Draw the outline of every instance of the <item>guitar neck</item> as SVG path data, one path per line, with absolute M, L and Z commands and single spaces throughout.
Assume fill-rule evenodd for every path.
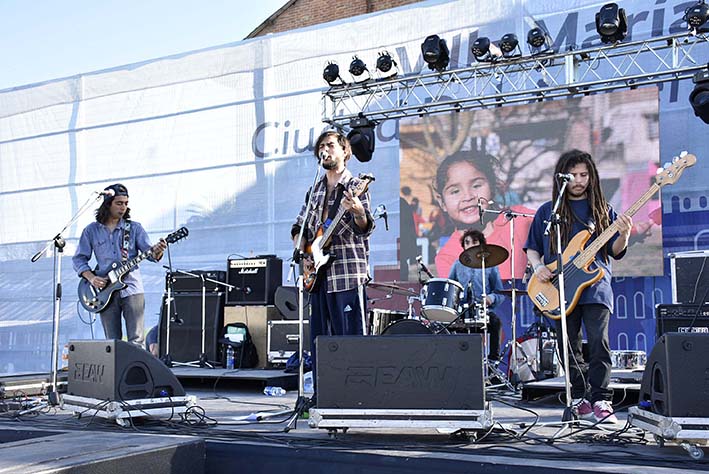
M 324 247 L 328 245 L 334 231 L 334 230 L 339 223 L 343 217 L 346 211 L 343 207 L 339 207 L 338 211 L 330 224 L 327 229 L 323 234 L 322 239 L 322 246 Z
M 123 265 L 115 270 L 114 271 L 117 278 L 122 276 L 129 272 L 135 267 L 142 261 L 152 256 L 152 249 L 147 250 L 149 251 L 139 253 L 136 257 L 135 257 L 126 261 Z
M 616 221 L 609 226 L 589 245 L 572 261 L 579 268 L 583 268 L 595 259 L 596 255 L 600 250 L 613 236 L 618 230 L 618 222 Z M 623 214 L 630 217 L 634 216 L 640 208 L 650 200 L 659 190 L 661 186 L 655 183 Z

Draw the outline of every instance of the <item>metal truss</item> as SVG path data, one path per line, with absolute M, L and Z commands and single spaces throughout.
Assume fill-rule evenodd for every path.
M 708 67 L 709 55 L 709 37 L 705 34 L 684 33 L 643 40 L 565 52 L 513 58 L 502 58 L 490 63 L 477 63 L 469 67 L 454 70 L 406 76 L 335 86 L 323 93 L 323 121 L 335 125 L 348 125 L 351 119 L 364 115 L 374 121 L 523 103 L 581 95 L 624 88 L 634 88 L 671 81 L 689 79 L 698 71 Z

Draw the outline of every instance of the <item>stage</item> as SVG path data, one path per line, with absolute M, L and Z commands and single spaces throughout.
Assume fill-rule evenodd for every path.
M 683 448 L 667 444 L 660 448 L 652 435 L 626 424 L 628 406 L 637 404 L 627 396 L 624 405 L 616 405 L 619 424 L 597 426 L 584 422 L 562 429 L 560 422 L 563 410 L 559 391 L 528 400 L 523 398 L 522 391 L 486 390 L 494 423 L 490 429 L 453 433 L 443 430 L 405 428 L 351 428 L 345 432 L 310 428 L 307 417 L 300 418 L 291 430 L 286 430 L 297 398 L 297 391 L 289 391 L 284 397 L 268 397 L 262 394 L 263 384 L 282 376 L 282 371 L 261 371 L 260 377 L 221 369 L 209 370 L 206 375 L 198 369 L 180 368 L 175 372 L 196 371 L 179 377 L 195 404 L 186 413 L 168 420 L 156 421 L 142 414 L 123 427 L 113 421 L 96 416 L 96 410 L 86 409 L 77 417 L 73 411 L 33 404 L 28 410 L 30 401 L 40 398 L 15 396 L 24 410 L 8 405 L 0 420 L 0 473 L 79 472 L 224 473 L 244 470 L 253 473 L 292 472 L 492 472 L 546 472 L 550 470 L 566 472 L 709 472 L 709 461 L 693 460 Z M 6 402 L 13 395 L 5 391 Z

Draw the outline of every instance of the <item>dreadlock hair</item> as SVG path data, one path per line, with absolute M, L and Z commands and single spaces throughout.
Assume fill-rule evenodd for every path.
M 102 224 L 105 224 L 110 216 L 110 208 L 112 203 L 115 196 L 111 196 L 110 198 L 104 200 L 100 207 L 95 210 L 96 221 Z M 130 208 L 126 208 L 126 211 L 123 216 L 123 219 L 126 220 L 130 219 Z
M 598 235 L 610 225 L 610 221 L 608 213 L 608 205 L 601 189 L 597 168 L 590 154 L 579 150 L 573 149 L 562 154 L 557 162 L 554 173 L 554 177 L 559 173 L 568 173 L 570 169 L 579 164 L 585 164 L 589 173 L 589 179 L 586 192 L 588 201 L 591 208 L 591 214 L 594 224 L 593 234 Z M 573 221 L 575 217 L 569 201 L 568 194 L 566 194 L 560 204 L 559 213 L 564 218 L 561 223 L 561 238 L 563 247 L 567 246 L 570 240 Z M 555 202 L 560 192 L 560 185 L 558 180 L 554 179 L 552 201 Z M 552 233 L 550 237 L 551 252 L 555 252 L 556 246 L 556 234 Z M 607 250 L 604 246 L 602 253 L 604 260 L 608 261 Z
M 461 246 L 464 247 L 464 243 L 467 238 L 478 241 L 481 247 L 486 247 L 486 238 L 481 230 L 474 229 L 470 228 L 466 229 L 460 239 Z

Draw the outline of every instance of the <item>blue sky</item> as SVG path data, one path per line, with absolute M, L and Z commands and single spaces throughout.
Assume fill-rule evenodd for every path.
M 286 0 L 264 0 L 252 1 L 230 0 L 23 0 L 0 0 L 0 90 L 146 60 L 241 40 L 265 19 L 286 3 Z

